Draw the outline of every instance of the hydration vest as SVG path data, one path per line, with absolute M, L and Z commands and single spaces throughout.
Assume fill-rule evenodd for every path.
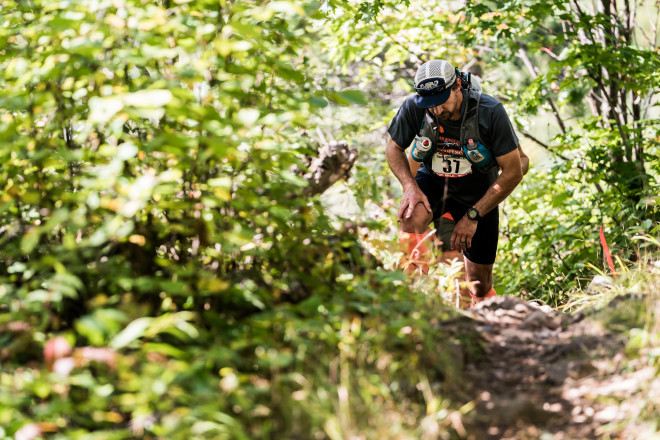
M 479 130 L 478 115 L 481 92 L 470 87 L 468 88 L 466 109 L 462 117 L 461 123 L 459 145 L 465 154 L 467 158 L 472 164 L 472 168 L 484 173 L 488 172 L 496 166 L 497 164 L 492 155 L 485 145 Z M 424 162 L 431 170 L 431 160 L 437 148 L 437 143 L 439 132 L 439 124 L 435 117 L 427 109 L 419 135 L 420 138 L 428 138 L 433 142 L 432 154 L 428 155 Z M 472 101 L 477 103 L 471 106 Z

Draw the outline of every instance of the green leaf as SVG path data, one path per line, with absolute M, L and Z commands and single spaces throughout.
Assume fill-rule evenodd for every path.
M 87 338 L 92 345 L 100 346 L 104 344 L 104 335 L 103 326 L 95 319 L 91 316 L 86 316 L 76 321 L 75 326 L 76 331 L 81 335 Z
M 119 349 L 125 347 L 143 336 L 153 321 L 153 319 L 149 317 L 142 317 L 133 321 L 123 330 L 110 342 L 109 347 L 115 349 Z
M 313 96 L 309 98 L 309 102 L 314 106 L 319 108 L 323 108 L 328 106 L 328 102 L 326 98 Z
M 40 228 L 36 227 L 32 227 L 34 228 L 29 229 L 26 234 L 22 237 L 21 242 L 21 251 L 25 254 L 31 253 L 38 243 L 41 235 Z
M 143 349 L 146 352 L 153 352 L 160 353 L 167 356 L 179 359 L 185 359 L 190 357 L 186 351 L 179 349 L 169 344 L 163 343 L 154 343 L 150 342 L 144 344 Z
M 169 90 L 144 90 L 125 95 L 122 98 L 124 105 L 127 105 L 140 108 L 145 107 L 162 107 L 169 103 L 172 99 L 173 95 Z
M 346 90 L 339 93 L 340 96 L 349 102 L 361 105 L 366 105 L 368 102 L 362 91 L 356 90 Z
M 89 101 L 90 114 L 88 120 L 92 123 L 101 123 L 99 124 L 107 123 L 116 114 L 121 111 L 124 105 L 123 100 L 119 97 L 110 97 L 106 98 L 92 97 Z
M 260 113 L 257 109 L 252 108 L 250 109 L 242 109 L 238 111 L 237 116 L 237 120 L 245 126 L 253 126 L 257 121 L 259 119 Z

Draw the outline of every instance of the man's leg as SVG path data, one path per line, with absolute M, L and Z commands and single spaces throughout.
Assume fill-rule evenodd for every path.
M 408 260 L 403 269 L 409 274 L 424 274 L 428 273 L 428 264 L 432 257 L 431 244 L 433 237 L 429 235 L 430 231 L 428 227 L 432 219 L 433 215 L 427 211 L 422 203 L 418 203 L 414 209 L 411 218 L 401 218 L 400 229 L 400 242 L 404 244 L 404 248 L 408 254 Z
M 480 264 L 472 262 L 466 257 L 464 257 L 464 261 L 466 270 L 466 278 L 469 284 L 470 295 L 472 295 L 473 303 L 477 303 L 489 298 L 497 295 L 492 285 L 492 274 L 493 264 Z
M 446 211 L 440 218 L 435 219 L 435 226 L 437 230 L 437 235 L 441 243 L 441 248 L 442 254 L 439 259 L 439 263 L 450 265 L 454 259 L 463 257 L 458 251 L 451 249 L 451 238 L 455 226 L 455 222 L 450 212 Z M 465 271 L 464 264 L 459 273 L 455 274 L 453 297 L 451 301 L 457 308 L 464 309 L 471 307 L 472 302 L 470 293 L 465 284 Z
M 469 285 L 470 294 L 472 298 L 473 304 L 497 295 L 492 286 L 492 277 L 493 265 L 496 258 L 497 246 L 499 234 L 499 218 L 498 209 L 496 208 L 480 219 L 477 228 L 476 232 L 472 239 L 472 246 L 464 252 L 464 260 L 466 271 L 466 279 Z

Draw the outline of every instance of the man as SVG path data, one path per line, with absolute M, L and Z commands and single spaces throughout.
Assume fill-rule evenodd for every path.
M 439 241 L 439 247 L 441 251 L 441 255 L 438 262 L 444 264 L 449 264 L 458 257 L 458 251 L 451 248 L 451 239 L 456 223 L 451 215 L 450 211 L 446 211 L 440 218 L 434 218 L 434 227 L 436 230 L 436 236 Z M 457 273 L 455 278 L 457 285 L 454 291 L 450 292 L 452 300 L 455 304 L 457 308 L 465 309 L 473 305 L 469 291 L 459 280 L 465 276 L 464 269 Z M 526 175 L 529 169 L 529 159 L 520 146 L 518 148 L 521 159 L 522 174 Z M 412 155 L 407 154 L 407 158 L 411 171 L 413 177 L 415 177 L 419 168 L 421 163 L 413 159 Z
M 426 270 L 425 255 L 428 249 L 423 242 L 428 234 L 428 225 L 448 211 L 456 222 L 450 241 L 451 248 L 463 253 L 466 276 L 473 301 L 478 302 L 497 294 L 492 287 L 492 270 L 497 248 L 499 219 L 497 206 L 511 193 L 521 180 L 523 174 L 517 139 L 503 106 L 495 98 L 461 86 L 464 77 L 445 60 L 432 60 L 420 66 L 415 77 L 415 93 L 406 99 L 390 124 L 386 155 L 389 166 L 402 185 L 404 192 L 397 215 L 401 222 L 401 240 L 409 246 L 411 262 L 419 267 L 420 272 Z M 413 157 L 423 163 L 414 178 L 406 158 L 405 150 L 415 140 L 415 148 L 430 147 L 429 153 L 417 154 L 413 148 Z

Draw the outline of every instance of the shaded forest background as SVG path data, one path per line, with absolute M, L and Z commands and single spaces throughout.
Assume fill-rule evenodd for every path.
M 424 283 L 411 285 L 395 266 L 399 259 L 395 215 L 400 189 L 384 161 L 385 130 L 401 100 L 412 91 L 411 80 L 420 62 L 440 57 L 482 77 L 486 92 L 502 100 L 532 161 L 532 171 L 503 206 L 500 249 L 494 275 L 498 291 L 572 312 L 600 305 L 617 293 L 652 293 L 657 299 L 658 253 L 659 126 L 657 93 L 660 82 L 658 2 L 564 1 L 405 2 L 169 0 L 17 1 L 0 1 L 0 312 L 0 439 L 31 431 L 60 438 L 422 438 L 422 433 L 439 432 L 434 438 L 452 438 L 452 415 L 466 415 L 450 401 L 451 384 L 462 377 L 455 348 L 477 357 L 480 345 L 468 334 L 441 334 L 431 326 L 458 313 L 444 302 L 457 268 L 438 268 Z M 341 141 L 359 154 L 348 181 L 321 195 L 310 189 L 310 167 L 323 148 Z M 598 236 L 602 226 L 615 259 L 616 288 L 588 296 L 585 288 L 595 274 L 610 275 Z M 657 365 L 659 326 L 650 311 L 640 325 L 644 337 L 634 348 Z

